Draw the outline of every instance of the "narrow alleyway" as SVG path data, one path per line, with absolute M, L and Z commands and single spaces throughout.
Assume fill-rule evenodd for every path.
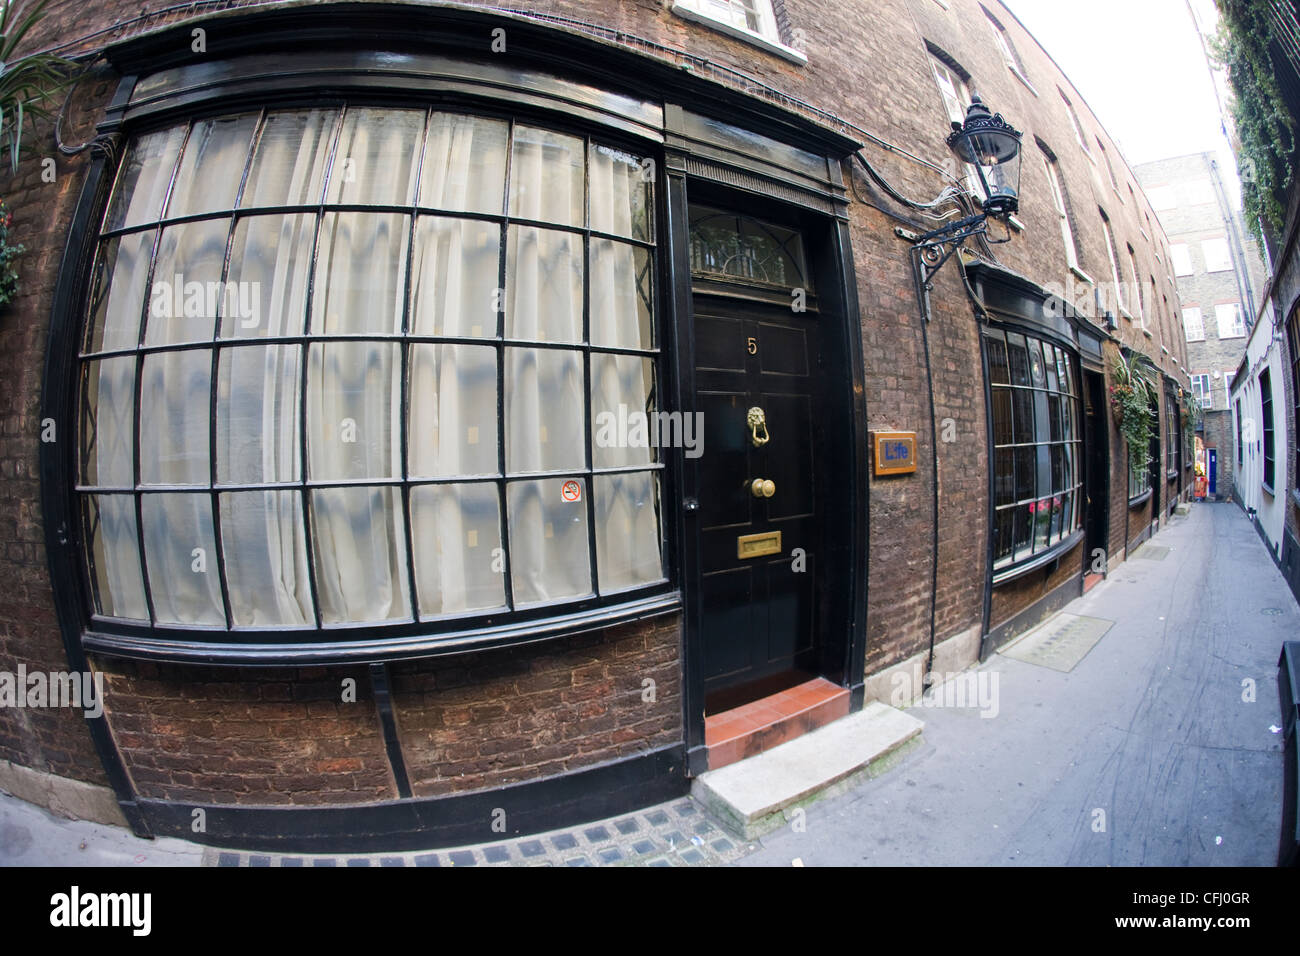
M 1066 611 L 1116 622 L 1070 674 L 995 655 L 981 669 L 998 673 L 998 716 L 983 719 L 977 709 L 914 708 L 926 724 L 923 746 L 893 770 L 847 794 L 809 808 L 803 833 L 788 827 L 762 840 L 762 848 L 741 860 L 744 865 L 788 865 L 797 857 L 806 865 L 1273 865 L 1276 859 L 1282 792 L 1281 736 L 1270 731 L 1279 721 L 1275 667 L 1283 640 L 1300 636 L 1300 611 L 1244 513 L 1234 504 L 1196 504 L 1187 518 L 1173 520 L 1150 544 L 1171 550 L 1161 561 L 1134 556 Z M 1243 701 L 1246 680 L 1254 680 L 1255 702 Z
M 1300 611 L 1245 515 L 1233 504 L 1202 504 L 1174 522 L 1066 612 L 1114 622 L 1099 643 L 1068 674 L 998 654 L 980 668 L 986 687 L 997 691 L 984 718 L 979 708 L 916 707 L 911 711 L 926 723 L 921 743 L 889 771 L 847 792 L 815 802 L 785 827 L 749 844 L 729 836 L 690 799 L 563 831 L 453 850 L 320 858 L 225 852 L 175 840 L 142 841 L 117 828 L 61 821 L 32 806 L 0 794 L 0 864 L 253 866 L 302 865 L 440 866 L 491 865 L 817 865 L 1272 865 L 1276 858 L 1283 781 L 1275 668 L 1282 640 L 1300 635 Z

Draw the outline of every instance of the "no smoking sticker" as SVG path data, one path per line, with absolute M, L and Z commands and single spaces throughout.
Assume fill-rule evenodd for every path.
M 580 500 L 581 496 L 581 486 L 577 481 L 569 480 L 564 483 L 561 491 L 563 500 L 567 502 L 576 502 Z

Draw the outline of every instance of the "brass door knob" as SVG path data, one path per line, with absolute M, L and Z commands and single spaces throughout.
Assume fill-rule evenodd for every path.
M 769 479 L 754 479 L 750 486 L 753 496 L 757 498 L 770 498 L 774 496 L 776 488 L 774 482 Z

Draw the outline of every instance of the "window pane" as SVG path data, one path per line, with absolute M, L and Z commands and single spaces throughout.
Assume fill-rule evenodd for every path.
M 511 580 L 516 607 L 544 602 L 591 595 L 589 545 L 585 497 L 589 492 L 586 479 L 555 479 L 513 482 L 507 486 Z
M 500 226 L 494 223 L 422 215 L 417 222 L 412 295 L 411 331 L 416 334 L 467 337 L 494 337 L 498 334 L 500 246 Z
M 424 156 L 419 204 L 425 207 L 500 215 L 503 210 L 506 150 L 508 125 L 500 120 L 435 112 L 430 119 Z
M 1016 501 L 1014 474 L 1015 449 L 997 449 L 995 453 L 995 505 L 1000 506 L 1010 504 Z
M 535 228 L 510 226 L 507 245 L 506 338 L 563 343 L 578 343 L 582 341 L 583 325 L 583 285 L 582 238 L 575 234 Z
M 652 258 L 648 250 L 608 240 L 592 239 L 590 250 L 590 337 L 593 345 L 619 348 L 652 349 L 653 284 Z
M 654 367 L 649 359 L 592 352 L 591 380 L 592 384 L 591 408 L 593 419 L 593 458 L 595 468 L 609 468 L 651 463 L 657 458 L 655 450 L 661 438 L 654 397 Z M 683 437 L 678 426 L 676 435 L 669 426 L 661 439 L 681 445 Z
M 163 229 L 159 243 L 146 325 L 145 345 L 161 345 L 212 340 L 218 309 L 223 313 L 237 311 L 239 303 L 237 292 L 230 303 L 226 303 L 226 291 L 221 278 L 230 223 L 226 218 L 181 224 Z
M 315 205 L 321 202 L 326 164 L 338 114 L 336 109 L 270 112 L 266 117 L 253 158 L 240 204 L 243 208 L 300 205 Z
M 584 225 L 584 160 L 583 141 L 578 137 L 516 124 L 513 138 L 510 175 L 510 198 L 509 209 L 511 217 L 575 226 Z
M 410 618 L 408 571 L 400 491 L 390 487 L 345 487 L 315 490 L 311 493 L 312 513 L 312 541 L 317 593 L 323 625 Z
M 607 147 L 593 144 L 590 149 L 591 201 L 591 226 L 592 230 L 648 241 L 653 238 L 650 231 L 653 202 L 653 165 L 639 157 Z
M 581 354 L 571 351 L 512 348 L 507 350 L 505 415 L 506 419 L 506 468 L 511 473 L 546 471 L 576 470 L 585 467 L 584 392 Z
M 323 217 L 318 251 L 311 328 L 314 334 L 401 333 L 409 217 L 397 214 L 351 213 L 330 213 Z
M 1049 394 L 1047 398 L 1047 420 L 1049 427 L 1049 434 L 1045 436 L 1039 436 L 1041 440 L 1049 440 L 1053 442 L 1058 442 L 1062 440 L 1062 398 L 1055 394 Z
M 299 435 L 300 345 L 273 345 L 222 349 L 219 362 L 215 427 L 218 483 L 251 484 L 295 481 L 299 479 Z
M 1052 513 L 1051 498 L 1044 498 L 1031 505 L 1033 527 L 1032 529 L 1034 554 L 1046 549 L 1048 544 Z
M 1015 508 L 1004 508 L 996 512 L 994 548 L 995 565 L 1009 563 L 1012 556 L 1014 544 L 1014 526 Z
M 300 493 L 292 491 L 251 491 L 219 495 L 224 560 L 233 625 L 238 627 L 302 626 L 314 625 Z
M 506 605 L 502 548 L 499 496 L 496 483 L 447 485 L 421 486 L 411 490 L 411 527 L 419 608 L 422 618 L 500 607 Z
M 1011 377 L 1011 384 L 1018 386 L 1026 386 L 1031 385 L 1028 358 L 1025 345 L 1025 339 L 1022 335 L 1008 334 L 1007 339 Z
M 307 291 L 316 225 L 316 215 L 247 216 L 239 220 L 233 238 L 228 279 L 235 289 L 234 296 L 226 300 L 230 306 L 223 314 L 220 333 L 226 337 L 292 336 L 302 334 L 305 322 Z
M 211 497 L 206 494 L 147 494 L 142 497 L 142 517 L 147 569 L 156 622 L 163 624 L 225 626 L 225 621 L 211 511 Z
M 1035 388 L 1045 388 L 1046 384 L 1044 364 L 1039 341 L 1028 338 L 1027 343 L 1030 371 L 1030 381 Z
M 498 474 L 497 383 L 496 348 L 459 345 L 414 344 L 410 347 L 408 469 L 411 477 L 449 477 L 467 475 Z
M 139 554 L 134 496 L 129 495 L 95 495 L 86 497 L 89 548 L 90 576 L 94 585 L 97 613 L 108 616 L 147 621 L 149 616 L 144 591 Z
M 222 117 L 195 122 L 185 146 L 172 194 L 167 207 L 167 218 L 174 218 L 227 209 L 234 207 L 258 118 L 256 112 L 241 115 Z
M 1014 435 L 1012 421 L 1012 401 L 1011 390 L 1004 388 L 995 388 L 992 392 L 994 439 L 995 446 L 1012 445 Z
M 1030 391 L 1022 389 L 1013 389 L 1011 393 L 1014 411 L 1014 428 L 1015 440 L 1018 445 L 1035 441 L 1034 406 L 1034 394 Z
M 149 354 L 144 357 L 140 403 L 140 479 L 142 484 L 209 485 L 209 442 L 211 387 L 211 354 L 207 349 Z
M 1036 495 L 1037 479 L 1037 471 L 1035 450 L 1033 446 L 1023 446 L 1015 449 L 1016 459 L 1015 477 L 1016 481 L 1016 500 L 1022 502 L 1030 500 Z
M 987 336 L 985 340 L 988 354 L 990 381 L 994 384 L 1008 384 L 1010 380 L 1006 344 L 1001 337 Z
M 394 431 L 395 417 L 400 409 L 400 375 L 394 374 L 400 367 L 400 346 L 394 343 L 348 341 L 310 344 L 307 390 L 307 440 L 310 479 L 321 481 L 400 477 L 400 446 Z
M 595 512 L 599 586 L 602 593 L 653 583 L 663 578 L 657 476 L 651 472 L 595 476 Z
M 182 125 L 137 137 L 123 163 L 114 195 L 106 214 L 103 232 L 154 221 L 160 217 L 162 207 L 185 135 L 186 127 Z
M 419 110 L 366 109 L 347 109 L 329 176 L 327 202 L 344 204 L 409 205 L 413 203 L 418 145 L 425 128 L 425 111 Z
M 1045 364 L 1046 378 L 1046 388 L 1053 391 L 1061 390 L 1063 386 L 1059 372 L 1058 359 L 1059 354 L 1053 345 L 1045 342 L 1042 344 Z
M 105 241 L 100 248 L 93 271 L 90 295 L 90 331 L 85 350 L 92 352 L 134 348 L 138 345 L 147 294 L 150 290 L 149 273 L 156 232 L 150 230 Z
M 136 359 L 133 355 L 89 363 L 85 387 L 81 437 L 83 453 L 82 483 L 107 487 L 130 487 L 134 486 L 133 465 L 133 443 Z

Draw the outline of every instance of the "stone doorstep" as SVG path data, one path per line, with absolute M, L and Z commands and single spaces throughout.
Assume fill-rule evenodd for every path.
M 785 811 L 824 796 L 837 785 L 877 774 L 893 763 L 887 759 L 919 736 L 925 724 L 917 718 L 879 702 L 871 702 L 862 710 L 756 756 L 704 774 L 692 781 L 692 796 L 737 835 L 749 841 L 779 828 L 785 821 Z

